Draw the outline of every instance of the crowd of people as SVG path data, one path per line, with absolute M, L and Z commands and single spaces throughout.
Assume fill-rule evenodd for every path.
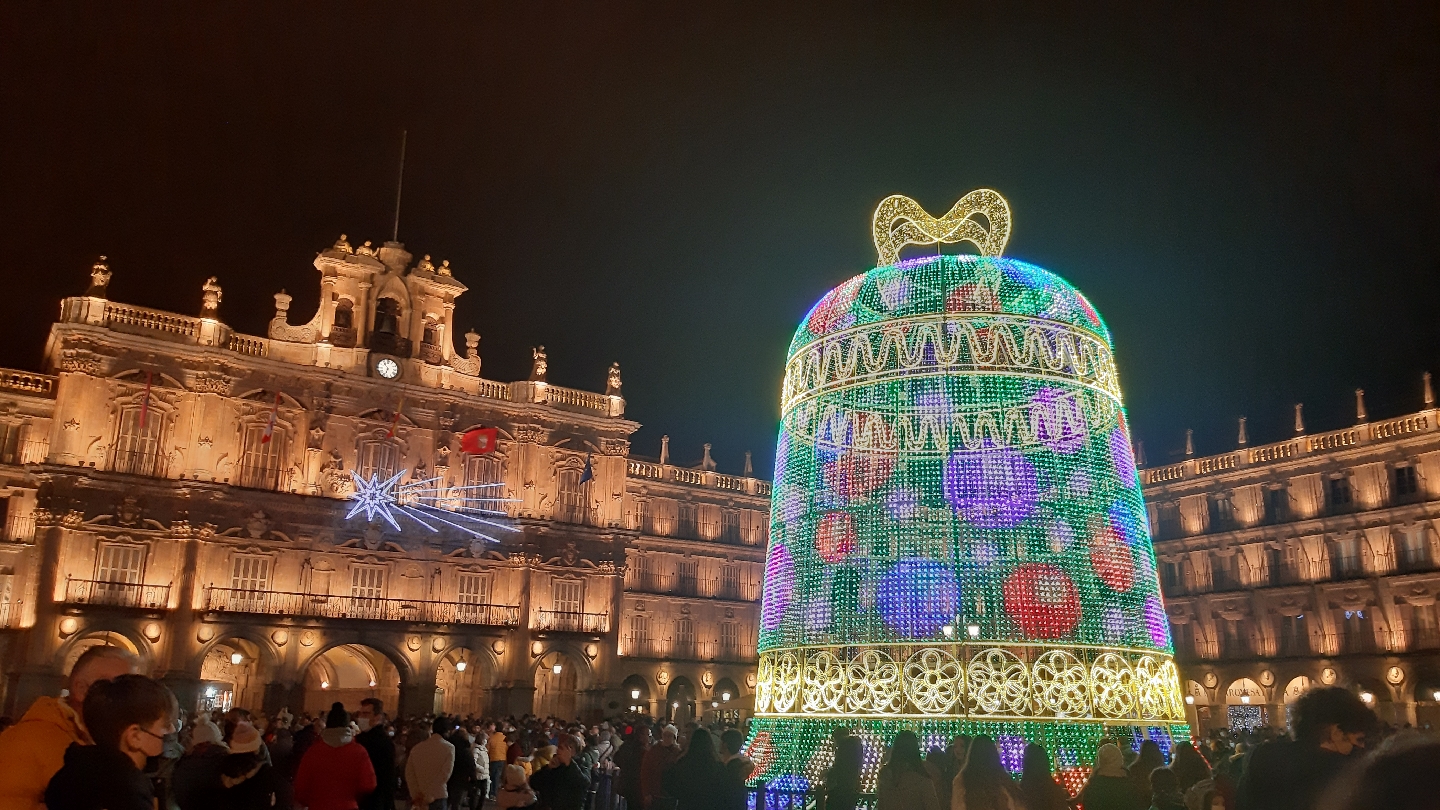
M 0 810 L 399 810 L 481 810 L 486 807 L 560 810 L 747 810 L 756 766 L 746 755 L 740 729 L 686 724 L 684 729 L 636 714 L 591 726 L 536 716 L 485 718 L 432 715 L 391 720 L 382 701 L 368 697 L 352 712 L 337 701 L 323 714 L 294 716 L 284 709 L 272 718 L 240 709 L 184 715 L 165 685 L 137 673 L 135 657 L 115 647 L 96 647 L 83 654 L 72 669 L 63 698 L 39 698 L 19 722 L 0 732 Z M 1168 752 L 1153 740 L 1101 739 L 1089 773 L 1075 796 L 1055 779 L 1049 753 L 1039 744 L 1026 745 L 1018 780 L 1008 770 L 995 739 L 962 735 L 925 753 L 914 731 L 898 731 L 887 748 L 872 794 L 866 791 L 864 741 L 845 728 L 832 734 L 834 756 L 827 770 L 802 800 L 826 810 L 1160 810 L 1413 810 L 1440 806 L 1440 740 L 1424 733 L 1381 725 L 1357 696 L 1339 687 L 1307 691 L 1293 706 L 1292 736 L 1266 729 L 1178 743 Z

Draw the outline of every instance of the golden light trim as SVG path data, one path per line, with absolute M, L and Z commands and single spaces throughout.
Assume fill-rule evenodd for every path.
M 965 195 L 943 216 L 937 219 L 929 214 L 915 200 L 903 195 L 890 195 L 878 205 L 872 218 L 872 233 L 880 266 L 895 264 L 903 248 L 910 245 L 952 244 L 960 242 L 971 242 L 983 256 L 1001 256 L 1007 243 L 1011 226 L 1011 215 L 1008 203 L 999 193 L 989 189 L 977 189 Z M 982 214 L 988 222 L 988 228 L 972 217 Z
M 896 644 L 853 652 L 845 647 L 806 647 L 772 651 L 761 654 L 756 689 L 755 714 L 762 717 L 799 716 L 811 717 L 904 718 L 962 717 L 979 720 L 1099 719 L 1162 724 L 1185 722 L 1184 704 L 1177 671 L 1171 657 L 1157 651 L 1065 645 L 975 645 Z

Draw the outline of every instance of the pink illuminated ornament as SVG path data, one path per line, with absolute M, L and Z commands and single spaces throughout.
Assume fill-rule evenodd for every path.
M 1138 476 L 1134 455 L 1128 437 L 1128 433 L 1121 427 L 1111 432 L 1109 442 L 1116 475 L 1121 485 L 1125 487 L 1139 487 Z
M 1146 625 L 1151 641 L 1157 648 L 1168 649 L 1170 645 L 1169 620 L 1165 610 L 1158 596 L 1152 595 L 1145 600 L 1144 610 Z
M 1081 611 L 1078 591 L 1069 577 L 1057 566 L 1041 563 L 1030 563 L 1019 566 L 1006 581 L 1003 587 L 1004 606 L 1007 613 L 1027 637 L 1037 639 L 1058 639 L 1072 631 L 1079 622 Z
M 779 627 L 793 595 L 795 569 L 793 557 L 787 547 L 780 543 L 776 543 L 771 546 L 766 565 L 765 586 L 762 599 L 761 616 L 762 629 L 773 631 Z

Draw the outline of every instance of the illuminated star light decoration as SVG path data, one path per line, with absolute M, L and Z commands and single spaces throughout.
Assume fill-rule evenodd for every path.
M 944 217 L 935 217 L 899 194 L 882 200 L 872 221 L 879 266 L 840 285 L 820 300 L 797 329 L 786 360 L 759 637 L 749 755 L 757 767 L 753 780 L 800 791 L 820 780 L 834 756 L 832 734 L 843 727 L 863 741 L 862 785 L 872 791 L 882 755 L 899 730 L 915 731 L 925 751 L 961 734 L 993 737 L 1009 770 L 1018 771 L 1027 742 L 1048 749 L 1059 778 L 1074 791 L 1084 779 L 1102 735 L 1132 746 L 1151 738 L 1165 750 L 1189 733 L 1108 329 L 1082 293 L 1043 268 L 1002 256 L 1012 226 L 1009 206 L 999 194 L 983 189 L 966 194 Z M 980 255 L 936 255 L 900 260 L 904 246 L 972 242 Z
M 503 505 L 517 500 L 486 494 L 503 485 L 495 483 L 445 488 L 438 477 L 402 484 L 403 471 L 385 480 L 373 473 L 368 480 L 352 470 L 350 474 L 355 485 L 350 497 L 354 504 L 346 516 L 348 520 L 363 512 L 366 520 L 372 522 L 380 517 L 398 531 L 402 528 L 396 517 L 407 517 L 429 531 L 439 533 L 441 523 L 479 539 L 500 542 L 492 532 L 514 532 L 520 530 L 511 524 Z

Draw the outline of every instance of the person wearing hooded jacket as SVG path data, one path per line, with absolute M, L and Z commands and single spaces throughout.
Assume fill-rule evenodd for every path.
M 222 759 L 219 773 L 221 789 L 213 806 L 216 810 L 291 810 L 291 787 L 272 764 L 265 760 L 261 735 L 248 720 L 239 720 L 233 728 L 229 747 L 231 752 Z
M 367 751 L 354 739 L 349 716 L 341 703 L 335 702 L 325 718 L 325 728 L 316 742 L 309 747 L 300 763 L 294 782 L 294 800 L 310 810 L 358 810 L 360 800 L 377 788 L 376 776 Z

